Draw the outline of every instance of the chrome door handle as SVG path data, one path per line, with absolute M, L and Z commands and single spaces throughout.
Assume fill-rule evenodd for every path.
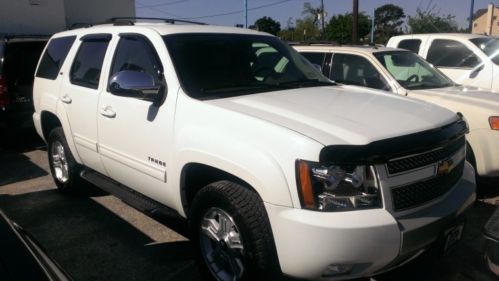
M 65 95 L 60 97 L 60 100 L 64 103 L 69 104 L 73 101 L 72 100 L 67 94 Z
M 102 115 L 109 118 L 112 118 L 116 117 L 116 112 L 113 111 L 111 106 L 106 106 L 101 108 L 100 113 Z

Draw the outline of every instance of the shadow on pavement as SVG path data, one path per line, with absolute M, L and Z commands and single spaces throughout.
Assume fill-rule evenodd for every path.
M 17 182 L 31 179 L 44 176 L 48 174 L 45 170 L 41 168 L 37 165 L 32 162 L 29 157 L 20 153 L 13 153 L 2 151 L 0 151 L 0 187 L 9 184 Z
M 191 245 L 190 241 L 180 241 L 156 244 L 151 238 L 115 214 L 89 198 L 63 196 L 54 189 L 13 196 L 9 195 L 0 195 L 0 208 L 12 219 L 21 225 L 37 239 L 63 268 L 78 280 L 199 280 L 193 256 Z

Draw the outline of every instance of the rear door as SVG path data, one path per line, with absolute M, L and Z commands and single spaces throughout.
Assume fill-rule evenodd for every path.
M 72 136 L 79 156 L 83 164 L 101 173 L 107 174 L 100 160 L 100 156 L 98 152 L 98 139 L 97 120 L 99 96 L 106 88 L 101 81 L 101 73 L 104 60 L 107 54 L 108 46 L 112 37 L 111 34 L 90 34 L 79 38 L 77 45 L 72 50 L 72 61 L 68 70 L 69 72 L 64 77 L 63 84 L 59 99 L 61 100 L 66 112 L 69 122 Z

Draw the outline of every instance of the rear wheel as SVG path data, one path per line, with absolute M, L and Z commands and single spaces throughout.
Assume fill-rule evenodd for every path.
M 280 269 L 277 260 L 277 256 L 269 221 L 261 199 L 254 191 L 237 184 L 226 181 L 221 181 L 209 185 L 200 190 L 194 199 L 192 204 L 190 220 L 193 236 L 192 242 L 199 245 L 197 250 L 199 266 L 209 280 L 225 281 L 254 280 L 277 280 L 280 275 Z
M 81 166 L 75 160 L 69 148 L 62 128 L 61 127 L 57 127 L 50 132 L 48 139 L 48 155 L 51 173 L 57 188 L 62 192 L 68 193 L 69 192 L 73 192 L 79 189 L 81 185 L 86 184 L 79 174 L 81 170 Z

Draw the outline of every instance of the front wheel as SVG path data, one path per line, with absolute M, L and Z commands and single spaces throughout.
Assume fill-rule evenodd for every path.
M 202 273 L 210 280 L 224 281 L 255 280 L 277 280 L 280 275 L 280 269 L 277 260 L 277 256 L 269 221 L 261 199 L 254 191 L 237 184 L 226 181 L 221 181 L 209 185 L 200 190 L 193 200 L 190 221 L 193 234 L 193 242 L 199 245 L 197 250 L 198 260 Z

